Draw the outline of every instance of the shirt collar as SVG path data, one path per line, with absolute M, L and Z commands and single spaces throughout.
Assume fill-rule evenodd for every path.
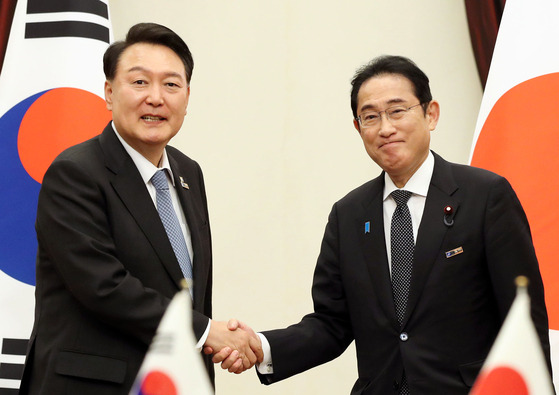
M 166 150 L 164 149 L 161 161 L 159 167 L 154 166 L 150 161 L 133 148 L 124 140 L 116 129 L 114 122 L 111 122 L 112 127 L 116 135 L 126 151 L 130 156 L 138 170 L 145 184 L 148 184 L 155 173 L 159 170 L 163 169 L 167 170 L 173 186 L 175 185 L 172 170 L 171 170 Z
M 412 192 L 412 194 L 426 197 L 427 195 L 434 168 L 434 156 L 430 150 L 428 156 L 419 168 L 408 181 L 403 189 Z M 389 175 L 385 171 L 384 180 L 383 202 L 395 190 L 400 189 L 393 182 Z

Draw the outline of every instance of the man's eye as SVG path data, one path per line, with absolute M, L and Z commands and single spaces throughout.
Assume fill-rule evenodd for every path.
M 405 108 L 397 108 L 390 110 L 389 113 L 392 116 L 396 115 L 401 115 L 406 112 Z
M 369 114 L 364 114 L 363 117 L 362 117 L 364 121 L 373 121 L 379 118 L 379 114 L 375 113 L 367 113 Z
M 132 83 L 139 85 L 143 85 L 146 84 L 146 81 L 142 80 L 136 80 Z

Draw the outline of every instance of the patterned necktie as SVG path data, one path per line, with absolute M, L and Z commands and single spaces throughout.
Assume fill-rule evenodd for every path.
M 190 292 L 192 297 L 192 265 L 184 237 L 175 211 L 173 207 L 166 174 L 164 170 L 158 170 L 150 180 L 156 189 L 156 203 L 158 212 L 183 274 L 185 278 L 189 283 Z
M 401 326 L 405 313 L 407 304 L 410 285 L 413 259 L 414 245 L 413 231 L 410 212 L 407 203 L 412 194 L 411 192 L 403 190 L 395 190 L 391 194 L 397 204 L 391 223 L 391 261 L 392 283 L 393 296 L 398 320 Z M 409 395 L 409 387 L 407 382 L 407 378 L 404 372 L 399 390 L 399 395 Z
M 391 261 L 392 283 L 393 294 L 398 321 L 402 324 L 406 309 L 410 285 L 414 247 L 413 231 L 410 212 L 408 207 L 407 202 L 411 196 L 411 192 L 403 190 L 395 190 L 391 194 L 397 204 L 391 223 Z

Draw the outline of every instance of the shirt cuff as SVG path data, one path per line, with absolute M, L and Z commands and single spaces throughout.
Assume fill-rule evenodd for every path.
M 197 351 L 201 351 L 203 346 L 205 343 L 209 334 L 211 323 L 211 319 L 209 319 L 208 322 L 208 324 L 205 331 L 195 346 L 195 347 Z
M 273 368 L 271 352 L 271 348 L 269 343 L 266 337 L 262 333 L 257 333 L 261 341 L 262 345 L 263 355 L 264 353 L 263 362 L 256 365 L 257 371 L 261 374 L 265 375 L 269 374 L 273 374 Z

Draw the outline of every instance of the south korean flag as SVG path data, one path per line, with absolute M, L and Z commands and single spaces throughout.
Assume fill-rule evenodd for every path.
M 27 343 L 33 322 L 35 273 L 35 260 L 37 245 L 34 227 L 38 194 L 44 173 L 54 158 L 64 149 L 99 134 L 112 116 L 106 109 L 103 97 L 104 76 L 102 68 L 102 56 L 112 39 L 108 0 L 17 0 L 0 75 L 0 156 L 2 160 L 0 180 L 0 393 L 15 393 L 19 386 Z

